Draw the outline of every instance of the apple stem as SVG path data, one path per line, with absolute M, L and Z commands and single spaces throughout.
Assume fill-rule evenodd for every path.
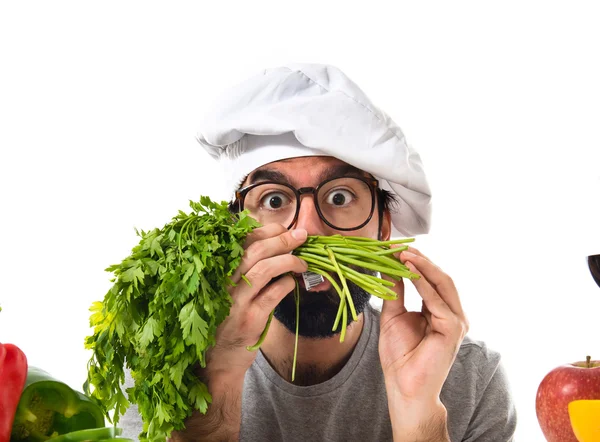
M 589 356 L 586 356 L 586 362 L 587 368 L 592 368 L 591 365 L 591 356 L 587 355 Z

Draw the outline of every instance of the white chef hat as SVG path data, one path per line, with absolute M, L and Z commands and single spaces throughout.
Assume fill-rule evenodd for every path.
M 287 158 L 318 155 L 332 156 L 369 173 L 379 180 L 379 187 L 394 193 L 398 202 L 392 212 L 392 236 L 412 236 L 428 232 L 430 227 L 431 209 L 431 194 L 419 154 L 407 144 L 401 129 L 382 111 L 375 107 L 358 86 L 336 67 L 318 64 L 289 64 L 282 67 L 267 69 L 231 89 L 219 99 L 202 121 L 198 134 L 198 141 L 222 166 L 229 188 L 233 194 L 247 175 L 260 166 Z

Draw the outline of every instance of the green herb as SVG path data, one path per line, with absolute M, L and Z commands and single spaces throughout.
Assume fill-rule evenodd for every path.
M 387 287 L 394 286 L 394 283 L 375 276 L 360 272 L 338 261 L 384 274 L 398 281 L 403 277 L 411 279 L 420 279 L 419 275 L 413 273 L 399 259 L 385 256 L 407 250 L 408 246 L 391 248 L 390 245 L 403 244 L 413 242 L 415 238 L 410 238 L 386 241 L 373 240 L 369 238 L 337 235 L 330 236 L 308 236 L 307 241 L 295 249 L 292 253 L 308 263 L 308 271 L 319 274 L 328 279 L 340 297 L 340 303 L 332 330 L 337 330 L 341 319 L 340 343 L 344 341 L 348 320 L 348 309 L 354 321 L 358 320 L 351 295 L 347 285 L 348 279 L 369 293 L 384 300 L 393 300 L 398 299 L 396 293 Z M 299 289 L 296 281 L 295 297 L 296 301 L 296 336 L 292 374 L 292 383 L 295 377 L 298 336 L 299 308 Z M 274 311 L 270 316 L 258 342 L 247 350 L 254 350 L 258 349 L 266 337 Z M 330 272 L 335 272 L 341 282 L 342 287 L 331 277 Z
M 94 351 L 88 366 L 88 377 L 84 387 L 86 394 L 96 400 L 107 417 L 116 425 L 131 402 L 136 403 L 144 423 L 140 440 L 165 441 L 172 431 L 183 429 L 185 421 L 195 409 L 205 414 L 212 399 L 206 387 L 196 376 L 194 370 L 198 365 L 205 367 L 206 350 L 215 345 L 216 328 L 228 316 L 232 303 L 227 288 L 233 284 L 230 278 L 240 263 L 244 251 L 242 245 L 247 234 L 260 225 L 245 212 L 235 215 L 230 213 L 226 202 L 218 204 L 203 196 L 199 203 L 190 201 L 191 214 L 181 212 L 161 229 L 137 232 L 141 239 L 130 255 L 119 264 L 111 266 L 106 270 L 114 273 L 113 285 L 103 300 L 92 304 L 90 322 L 94 334 L 86 338 L 85 347 Z M 356 320 L 357 316 L 346 282 L 351 281 L 370 293 L 383 299 L 397 299 L 392 282 L 355 270 L 361 268 L 387 274 L 394 279 L 419 277 L 390 254 L 404 250 L 390 245 L 414 241 L 410 239 L 380 241 L 366 238 L 336 235 L 332 236 L 312 236 L 292 253 L 308 262 L 308 270 L 322 275 L 329 280 L 340 297 L 340 304 L 332 330 L 337 330 L 341 323 L 340 341 L 344 340 L 349 314 Z M 294 381 L 298 341 L 299 290 L 296 281 L 296 335 L 292 376 Z M 122 390 L 125 366 L 130 368 L 135 387 L 127 389 L 128 400 Z M 267 335 L 273 316 L 272 311 L 256 345 L 246 347 L 251 351 L 257 350 Z M 340 284 L 330 274 L 336 274 Z M 242 274 L 242 279 L 249 284 L 248 279 Z
M 340 296 L 340 304 L 332 330 L 337 330 L 341 318 L 342 322 L 340 337 L 340 342 L 344 341 L 348 319 L 348 309 L 354 321 L 358 319 L 347 284 L 347 279 L 373 295 L 385 300 L 394 300 L 398 297 L 395 292 L 388 288 L 394 284 L 382 278 L 359 272 L 349 266 L 352 265 L 384 274 L 398 280 L 403 277 L 411 279 L 418 279 L 419 275 L 413 273 L 399 260 L 388 255 L 406 250 L 409 246 L 390 248 L 391 245 L 413 242 L 413 238 L 384 241 L 373 240 L 369 238 L 337 235 L 331 236 L 309 236 L 305 242 L 292 253 L 308 262 L 308 271 L 320 274 L 327 278 Z M 341 288 L 328 272 L 335 272 L 342 284 Z
M 244 238 L 259 224 L 244 212 L 235 216 L 230 213 L 225 202 L 218 204 L 203 196 L 199 203 L 190 201 L 191 214 L 181 212 L 161 229 L 137 232 L 141 239 L 128 258 L 106 270 L 115 274 L 114 284 L 103 300 L 92 305 L 90 322 L 94 334 L 86 338 L 85 347 L 94 351 L 88 366 L 88 377 L 84 387 L 86 394 L 97 400 L 107 417 L 114 410 L 112 421 L 116 425 L 130 404 L 120 387 L 124 382 L 124 365 L 130 369 L 136 386 L 127 390 L 130 401 L 137 404 L 144 423 L 141 440 L 166 440 L 173 430 L 183 429 L 185 420 L 196 409 L 205 414 L 211 398 L 206 386 L 194 374 L 194 368 L 199 364 L 204 367 L 206 351 L 215 344 L 215 329 L 229 314 L 232 301 L 227 289 L 232 283 L 230 278 L 241 261 Z

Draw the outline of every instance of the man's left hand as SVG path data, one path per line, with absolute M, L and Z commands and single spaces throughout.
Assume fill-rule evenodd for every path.
M 398 300 L 384 302 L 381 315 L 379 348 L 380 358 L 385 379 L 395 440 L 405 429 L 411 432 L 434 421 L 446 428 L 446 411 L 439 399 L 442 387 L 459 350 L 462 341 L 468 330 L 468 322 L 462 308 L 457 290 L 451 278 L 415 248 L 401 252 L 399 258 L 414 273 L 419 274 L 422 278 L 412 281 L 422 299 L 422 307 L 420 312 L 410 312 L 406 309 L 404 301 L 404 282 L 394 280 Z

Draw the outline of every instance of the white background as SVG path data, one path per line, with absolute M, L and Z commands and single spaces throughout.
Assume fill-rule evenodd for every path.
M 502 353 L 519 413 L 518 440 L 543 441 L 535 415 L 535 394 L 540 381 L 555 366 L 584 359 L 587 354 L 600 358 L 600 292 L 586 266 L 586 255 L 600 252 L 600 145 L 598 134 L 600 117 L 599 12 L 592 2 L 414 2 L 410 5 L 372 1 L 334 6 L 327 2 L 214 2 L 210 6 L 181 2 L 2 2 L 0 8 L 0 279 L 0 341 L 17 343 L 27 354 L 30 364 L 41 367 L 80 390 L 89 356 L 82 346 L 88 332 L 88 306 L 101 298 L 111 285 L 104 268 L 123 259 L 137 242 L 134 229 L 160 227 L 202 194 L 218 199 L 228 196 L 215 166 L 194 140 L 198 121 L 219 92 L 263 68 L 296 61 L 326 63 L 340 67 L 401 126 L 411 144 L 421 152 L 435 198 L 432 234 L 417 238 L 417 246 L 455 279 L 471 322 L 471 335 Z

